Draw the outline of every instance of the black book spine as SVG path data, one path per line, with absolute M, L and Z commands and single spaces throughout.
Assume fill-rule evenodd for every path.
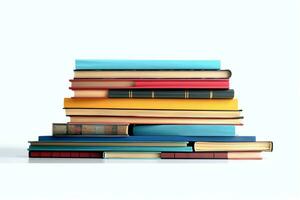
M 230 99 L 234 98 L 234 91 L 233 89 L 225 90 L 143 90 L 139 89 L 133 90 L 128 90 L 124 89 L 122 90 L 109 90 L 108 95 L 109 98 L 155 98 L 162 99 L 166 98 L 187 99 Z

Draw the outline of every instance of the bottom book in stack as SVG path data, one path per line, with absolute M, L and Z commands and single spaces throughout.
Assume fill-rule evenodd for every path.
M 256 136 L 236 136 L 234 126 L 226 125 L 139 125 L 117 124 L 53 124 L 53 136 L 40 136 L 38 141 L 31 141 L 29 148 L 29 157 L 44 158 L 117 158 L 121 159 L 126 158 L 136 159 L 140 158 L 145 159 L 262 159 L 261 152 L 272 151 L 273 145 L 271 141 L 256 141 Z

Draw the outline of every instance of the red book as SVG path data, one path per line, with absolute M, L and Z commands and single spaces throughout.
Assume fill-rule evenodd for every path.
M 29 151 L 29 157 L 34 158 L 103 158 L 103 153 L 101 152 L 91 152 L 73 151 Z
M 160 156 L 161 156 L 162 159 L 228 159 L 247 160 L 257 160 L 262 159 L 260 152 L 200 152 L 182 153 L 184 152 L 172 153 L 162 152 Z
M 69 81 L 72 83 L 70 89 L 75 90 L 86 90 L 109 89 L 152 89 L 150 88 L 159 89 L 175 88 L 179 89 L 181 88 L 198 89 L 229 89 L 229 79 L 74 79 Z

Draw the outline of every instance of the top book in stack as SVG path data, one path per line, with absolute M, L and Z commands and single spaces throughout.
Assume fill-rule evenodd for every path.
M 145 78 L 175 79 L 180 78 L 188 78 L 195 79 L 193 78 L 226 79 L 231 76 L 231 72 L 228 70 L 220 70 L 220 61 L 216 60 L 76 60 L 76 67 L 75 71 L 74 78 L 123 78 L 125 79 L 130 78 L 134 79 Z

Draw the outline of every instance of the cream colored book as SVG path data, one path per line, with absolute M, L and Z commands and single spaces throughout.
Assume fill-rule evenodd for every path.
M 104 117 L 90 116 L 71 116 L 70 118 L 70 122 L 73 123 L 107 123 L 112 122 L 119 123 L 140 124 L 206 124 L 235 125 L 240 125 L 242 124 L 241 119 L 220 119 L 192 118 L 167 118 L 145 117 L 110 117 L 102 116 Z
M 160 157 L 160 153 L 146 152 L 104 152 L 103 155 L 104 158 L 108 158 L 125 159 L 156 159 L 154 158 L 159 159 Z
M 239 110 L 235 111 L 205 111 L 201 110 L 197 111 L 189 110 L 154 110 L 138 109 L 132 110 L 134 109 L 78 109 L 74 109 L 70 108 L 72 109 L 65 109 L 66 115 L 71 116 L 122 116 L 145 117 L 163 117 L 167 118 L 172 117 L 198 118 L 241 118 L 240 112 Z
M 83 71 L 79 70 L 81 71 L 74 71 L 74 78 L 167 78 L 182 78 L 184 77 L 185 79 L 192 78 L 204 78 L 221 79 L 225 79 L 230 78 L 231 74 L 230 70 L 187 70 L 173 71 L 169 70 L 147 71 L 105 71 Z
M 196 152 L 205 151 L 209 151 L 213 152 L 218 151 L 270 151 L 268 152 L 272 151 L 273 147 L 273 143 L 270 141 L 258 141 L 256 142 L 196 142 L 195 141 L 194 148 Z

